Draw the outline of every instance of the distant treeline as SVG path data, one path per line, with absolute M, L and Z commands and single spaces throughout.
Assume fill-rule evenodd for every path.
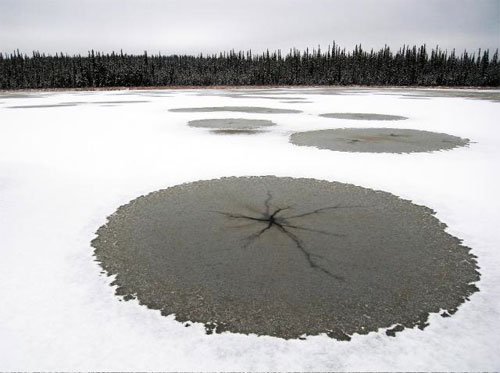
M 394 52 L 387 46 L 377 51 L 364 51 L 360 45 L 348 52 L 334 44 L 326 50 L 319 49 L 302 51 L 291 49 L 285 56 L 279 51 L 254 54 L 250 51 L 193 56 L 185 55 L 131 55 L 120 53 L 105 54 L 92 51 L 86 56 L 70 56 L 63 54 L 49 55 L 33 52 L 32 56 L 22 55 L 18 51 L 12 54 L 0 54 L 0 89 L 53 88 L 73 88 L 139 86 L 284 85 L 384 85 L 407 86 L 466 86 L 495 87 L 500 86 L 500 64 L 498 60 L 498 49 L 491 57 L 488 50 L 471 54 L 465 52 L 457 56 L 455 51 L 447 52 L 437 47 L 429 51 L 426 46 L 405 46 Z

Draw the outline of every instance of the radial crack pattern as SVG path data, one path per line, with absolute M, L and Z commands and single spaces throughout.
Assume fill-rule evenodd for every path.
M 174 315 L 178 321 L 203 322 L 208 333 L 228 331 L 248 334 L 269 335 L 287 339 L 325 333 L 332 338 L 347 340 L 355 333 L 365 334 L 387 328 L 390 336 L 404 328 L 425 327 L 430 313 L 443 309 L 442 316 L 450 315 L 478 289 L 473 284 L 479 279 L 475 258 L 459 239 L 446 233 L 444 224 L 434 217 L 432 210 L 384 192 L 336 182 L 263 176 L 259 177 L 234 177 L 183 184 L 142 196 L 119 208 L 99 230 L 93 242 L 96 258 L 107 273 L 114 276 L 113 285 L 117 285 L 116 294 L 126 300 L 134 299 L 164 315 Z
M 218 211 L 211 211 L 235 219 L 245 219 L 259 222 L 266 223 L 265 227 L 247 237 L 244 248 L 249 246 L 264 233 L 274 227 L 280 232 L 284 234 L 293 241 L 296 247 L 303 255 L 310 267 L 338 280 L 345 280 L 342 276 L 336 275 L 316 262 L 315 259 L 325 260 L 324 256 L 309 252 L 304 243 L 298 236 L 289 230 L 294 229 L 308 232 L 317 233 L 339 237 L 344 237 L 344 234 L 334 233 L 316 229 L 289 224 L 287 219 L 299 218 L 321 213 L 325 211 L 336 209 L 350 208 L 351 206 L 342 206 L 339 205 L 321 208 L 308 212 L 290 216 L 279 217 L 278 214 L 291 208 L 290 206 L 275 209 L 271 214 L 271 202 L 273 197 L 270 191 L 267 191 L 267 197 L 264 202 L 264 212 L 261 217 L 252 216 Z M 352 206 L 353 207 L 361 207 L 359 206 Z

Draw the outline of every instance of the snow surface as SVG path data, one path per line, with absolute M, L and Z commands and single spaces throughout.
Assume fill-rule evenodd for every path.
M 0 114 L 0 370 L 90 371 L 119 370 L 260 371 L 289 370 L 312 371 L 326 370 L 471 371 L 500 370 L 500 316 L 500 198 L 500 179 L 498 168 L 500 157 L 499 103 L 459 98 L 401 99 L 410 90 L 388 95 L 382 90 L 345 91 L 343 95 L 321 95 L 306 89 L 292 91 L 314 103 L 283 103 L 273 99 L 221 97 L 222 91 L 171 90 L 167 96 L 149 96 L 145 92 L 57 92 L 31 98 L 1 98 Z M 448 224 L 448 232 L 464 240 L 478 258 L 481 275 L 479 290 L 450 318 L 431 315 L 429 328 L 405 330 L 394 338 L 386 336 L 383 330 L 343 342 L 320 336 L 288 341 L 272 337 L 234 334 L 206 335 L 201 324 L 188 327 L 132 301 L 121 302 L 93 257 L 91 242 L 97 229 L 117 207 L 145 193 L 186 182 L 230 176 L 267 175 L 305 177 L 344 182 L 389 192 L 436 210 L 438 219 Z M 407 128 L 441 132 L 471 139 L 470 147 L 430 153 L 396 154 L 344 153 L 290 145 L 287 137 L 295 131 L 367 126 Z M 214 135 L 205 129 L 187 127 L 187 121 L 206 118 L 237 118 L 270 119 L 278 124 L 265 133 L 253 135 Z M 168 112 L 169 108 L 232 105 L 300 109 L 301 114 L 179 113 Z M 406 116 L 410 119 L 397 122 L 337 120 L 317 116 L 329 112 L 363 112 Z M 12 109 L 8 106 L 104 101 L 147 100 L 151 102 L 104 106 L 89 104 L 63 107 Z

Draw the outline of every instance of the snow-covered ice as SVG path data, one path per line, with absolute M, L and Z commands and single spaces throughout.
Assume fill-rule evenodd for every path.
M 435 97 L 425 100 L 403 96 L 413 91 L 344 90 L 338 95 L 320 94 L 313 89 L 264 90 L 258 98 L 224 96 L 225 90 L 174 90 L 162 92 L 116 91 L 46 93 L 29 98 L 0 98 L 0 371 L 41 370 L 132 370 L 247 371 L 302 370 L 492 371 L 500 369 L 500 270 L 500 209 L 498 164 L 500 160 L 499 102 L 452 97 Z M 132 301 L 120 301 L 95 259 L 90 244 L 95 232 L 118 207 L 142 194 L 186 182 L 230 176 L 269 175 L 303 177 L 343 182 L 385 191 L 436 210 L 436 217 L 448 225 L 448 232 L 464 241 L 478 257 L 481 276 L 476 293 L 449 319 L 433 314 L 426 330 L 410 329 L 388 338 L 383 330 L 342 342 L 321 335 L 303 340 L 285 340 L 272 337 L 226 333 L 207 336 L 201 324 L 186 328 L 171 317 L 165 317 Z M 345 153 L 291 145 L 287 139 L 292 132 L 344 127 L 395 127 L 439 132 L 470 139 L 471 146 L 429 153 L 395 154 Z M 208 129 L 188 127 L 187 121 L 208 118 L 272 119 L 277 125 L 256 135 L 213 135 Z M 251 106 L 301 110 L 301 113 L 275 114 L 221 112 L 199 113 L 168 112 L 169 108 Z M 330 112 L 374 113 L 405 116 L 410 119 L 396 122 L 340 120 L 318 116 Z M 288 103 L 261 96 L 282 94 L 308 99 L 302 103 Z M 82 104 L 53 107 L 48 105 L 73 102 Z M 12 106 L 32 106 L 27 108 L 8 108 Z M 109 102 L 131 100 L 135 103 Z

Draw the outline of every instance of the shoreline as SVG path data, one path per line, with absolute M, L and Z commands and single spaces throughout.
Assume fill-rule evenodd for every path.
M 71 88 L 32 88 L 14 89 L 8 90 L 0 89 L 0 93 L 33 92 L 44 92 L 83 91 L 97 91 L 144 90 L 203 90 L 218 89 L 222 90 L 255 89 L 277 89 L 324 88 L 351 89 L 406 89 L 411 90 L 424 89 L 447 90 L 472 90 L 491 91 L 500 90 L 500 87 L 454 86 L 406 86 L 354 85 L 267 85 L 237 85 L 233 86 L 225 85 L 214 85 L 212 86 L 140 86 L 128 87 L 124 86 L 120 87 L 93 87 Z

